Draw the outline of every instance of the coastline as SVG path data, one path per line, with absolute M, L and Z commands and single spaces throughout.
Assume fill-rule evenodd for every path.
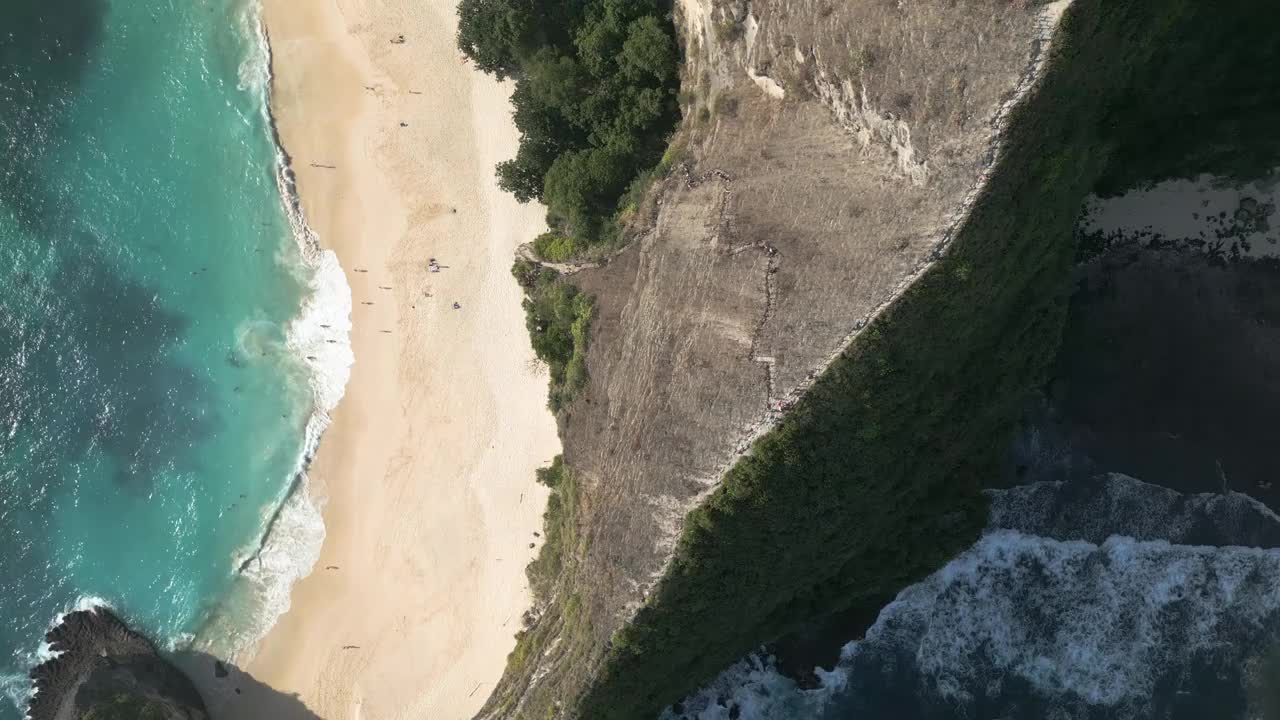
M 351 339 L 356 361 L 344 396 L 307 471 L 313 491 L 323 500 L 326 537 L 313 573 L 293 587 L 290 609 L 266 635 L 252 658 L 238 658 L 257 679 L 298 698 L 322 718 L 471 717 L 501 674 L 530 599 L 523 569 L 535 555 L 547 491 L 535 482 L 533 471 L 559 452 L 555 423 L 545 406 L 546 372 L 537 368 L 524 333 L 519 289 L 508 272 L 516 247 L 542 229 L 541 207 L 520 205 L 497 189 L 492 166 L 515 151 L 517 136 L 509 118 L 508 88 L 462 64 L 454 45 L 454 3 L 435 0 L 426 8 L 406 0 L 322 0 L 304 5 L 264 0 L 262 12 L 273 56 L 271 108 L 284 152 L 290 155 L 302 209 L 323 250 L 335 252 L 352 290 Z M 445 268 L 428 274 L 430 256 Z

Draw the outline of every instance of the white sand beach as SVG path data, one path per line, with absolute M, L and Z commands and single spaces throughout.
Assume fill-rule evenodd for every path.
M 533 475 L 559 451 L 553 418 L 546 408 L 546 374 L 535 363 L 524 328 L 520 291 L 509 272 L 516 246 L 543 229 L 542 207 L 520 205 L 496 188 L 492 166 L 514 154 L 517 138 L 509 113 L 509 90 L 465 64 L 454 44 L 454 0 L 265 0 L 264 17 L 274 53 L 274 108 L 284 145 L 292 157 L 306 216 L 324 247 L 336 251 L 353 290 L 353 375 L 310 471 L 324 506 L 327 537 L 314 573 L 294 587 L 291 609 L 263 641 L 246 669 L 260 681 L 298 698 L 324 720 L 404 718 L 448 720 L 473 716 L 498 680 L 530 599 L 523 569 L 536 552 L 546 494 Z M 429 273 L 430 257 L 443 267 Z

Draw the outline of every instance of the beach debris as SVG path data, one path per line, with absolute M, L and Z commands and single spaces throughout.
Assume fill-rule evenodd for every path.
M 361 301 L 361 304 L 371 306 L 375 304 L 373 301 Z
M 452 308 L 456 310 L 461 309 L 460 303 L 456 302 L 456 301 L 452 303 Z
M 483 683 L 478 683 L 468 696 L 469 698 L 474 695 L 476 691 L 480 688 Z
M 327 570 L 336 570 L 340 569 L 339 566 L 335 565 L 329 565 L 324 568 Z
M 430 272 L 437 273 L 441 271 L 441 266 L 433 259 L 429 261 L 428 268 Z
M 341 647 L 343 650 L 358 649 L 361 647 L 357 645 L 345 645 Z
M 380 284 L 379 289 L 386 290 L 391 290 L 394 288 L 391 286 L 387 286 L 381 285 Z
M 423 93 L 422 91 L 408 90 L 409 94 L 414 95 L 422 95 Z
M 314 163 L 310 163 L 310 167 L 322 169 L 337 169 L 337 166 L 328 164 L 316 163 L 312 162 Z
M 408 123 L 402 121 L 399 123 L 400 127 L 404 128 L 408 127 Z
M 393 332 L 390 330 L 383 329 L 379 332 L 386 334 L 390 334 Z
M 391 44 L 406 44 L 406 38 L 404 34 L 400 34 L 390 40 Z

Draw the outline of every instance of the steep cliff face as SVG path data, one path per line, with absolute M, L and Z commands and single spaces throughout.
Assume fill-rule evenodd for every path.
M 160 656 L 149 640 L 128 628 L 126 624 L 109 611 L 101 608 L 70 613 L 46 635 L 46 642 L 58 656 L 31 670 L 36 691 L 28 707 L 28 716 L 33 720 L 208 720 L 209 716 L 200 695 L 186 675 Z
M 535 610 L 482 717 L 647 718 L 754 647 L 795 629 L 797 621 L 881 601 L 924 576 L 974 540 L 986 517 L 979 488 L 991 483 L 1029 391 L 1044 381 L 1061 339 L 1075 244 L 1073 229 L 1086 196 L 1101 184 L 1159 179 L 1172 168 L 1235 166 L 1255 149 L 1221 142 L 1226 127 L 1262 127 L 1280 104 L 1280 82 L 1236 92 L 1240 72 L 1275 61 L 1249 2 L 1210 7 L 1190 1 L 1084 0 L 1055 3 L 762 0 L 744 5 L 688 0 L 675 13 L 685 41 L 684 123 L 673 145 L 670 172 L 635 215 L 630 246 L 606 265 L 577 272 L 572 281 L 597 298 L 586 386 L 564 418 L 565 466 L 557 510 L 560 577 Z M 1169 143 L 1154 142 L 1141 130 L 1150 120 L 1182 127 Z M 1236 121 L 1201 111 L 1230 101 Z M 1226 84 L 1205 81 L 1203 66 L 1232 79 Z M 1188 80 L 1164 78 L 1173 66 Z
M 675 142 L 680 158 L 637 228 L 635 243 L 610 265 L 576 274 L 574 282 L 600 299 L 589 365 L 593 382 L 567 423 L 565 455 L 588 499 L 582 520 L 593 532 L 583 568 L 611 597 L 601 627 L 613 626 L 641 603 L 675 544 L 684 514 L 719 481 L 732 462 L 788 408 L 870 319 L 921 274 L 962 221 L 995 158 L 997 130 L 1013 97 L 1031 84 L 1058 11 L 1016 3 L 958 3 L 946 10 L 933 4 L 782 2 L 724 4 L 688 1 L 676 15 L 687 42 L 685 125 Z
M 858 332 L 935 261 L 964 218 L 997 157 L 999 130 L 1014 98 L 1033 84 L 1062 5 L 972 2 L 949 4 L 795 0 L 736 3 L 687 0 L 674 13 L 685 44 L 684 123 L 673 144 L 673 170 L 650 194 L 631 226 L 632 244 L 607 265 L 578 272 L 572 282 L 598 298 L 588 365 L 592 380 L 564 419 L 565 458 L 576 486 L 574 546 L 565 552 L 567 569 L 555 600 L 535 610 L 533 624 L 512 659 L 512 670 L 486 710 L 491 716 L 535 715 L 588 686 L 614 633 L 641 607 L 672 555 L 687 512 L 715 489 L 728 467 L 778 421 Z

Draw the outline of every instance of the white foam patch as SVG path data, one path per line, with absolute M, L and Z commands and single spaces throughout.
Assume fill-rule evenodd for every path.
M 259 640 L 289 608 L 292 588 L 297 581 L 309 575 L 319 557 L 325 534 L 320 508 L 309 491 L 307 478 L 304 473 L 299 479 L 299 484 L 280 507 L 256 555 L 244 565 L 240 575 L 249 596 L 230 603 L 229 609 L 233 616 L 221 630 L 232 632 L 229 638 L 209 638 L 210 644 L 227 645 L 228 654 L 244 653 Z
M 779 673 L 772 656 L 753 655 L 737 663 L 696 694 L 685 699 L 679 713 L 670 707 L 662 713 L 659 720 L 681 720 L 695 718 L 699 720 L 779 720 L 785 718 L 807 719 L 820 717 L 829 700 L 843 685 L 843 675 L 837 672 L 825 679 L 822 688 L 810 691 L 800 690 L 793 681 Z
M 315 412 L 307 426 L 306 453 L 314 454 L 321 433 L 329 426 L 329 414 L 343 397 L 354 360 L 350 339 L 352 300 L 351 290 L 335 253 L 326 250 L 309 252 L 310 290 L 301 312 L 289 326 L 287 343 L 293 354 L 302 359 L 311 378 Z
M 238 66 L 238 90 L 262 98 L 264 105 L 269 98 L 270 70 L 270 53 L 261 16 L 261 4 L 256 0 L 246 0 L 237 14 L 237 20 L 241 36 L 256 41 L 249 44 L 249 51 Z
M 1116 241 L 1130 241 L 1146 247 L 1154 241 L 1235 258 L 1280 258 L 1280 215 L 1274 214 L 1280 202 L 1280 175 L 1274 174 L 1265 179 L 1245 184 L 1210 175 L 1202 175 L 1193 180 L 1170 180 L 1110 198 L 1089 197 L 1080 230 L 1088 234 L 1099 233 Z
M 883 613 L 864 641 L 847 649 L 846 658 L 889 644 L 912 649 L 923 677 L 941 696 L 961 702 L 972 700 L 971 688 L 984 687 L 989 671 L 1024 679 L 1043 694 L 1084 697 L 1092 704 L 1111 706 L 1150 699 L 1157 679 L 1171 663 L 1218 649 L 1231 638 L 1227 625 L 1262 629 L 1280 608 L 1280 552 L 1254 549 L 1177 546 L 1162 541 L 1142 542 L 1115 536 L 1099 546 L 1083 542 L 1061 542 L 1004 531 L 985 536 L 977 545 L 923 583 L 906 590 Z M 1053 633 L 1039 625 L 1048 620 Z
M 994 713 L 1007 693 L 1033 691 L 1037 704 L 1075 718 L 1102 707 L 1117 717 L 1149 717 L 1158 684 L 1172 677 L 1175 689 L 1194 687 L 1195 677 L 1188 669 L 1203 663 L 1220 674 L 1243 666 L 1280 634 L 1280 551 L 1250 548 L 1191 546 L 1113 536 L 1101 544 L 1054 540 L 1001 530 L 989 534 L 934 575 L 902 592 L 882 613 L 863 641 L 848 643 L 834 672 L 819 674 L 823 686 L 806 692 L 778 673 L 771 658 L 751 656 L 684 701 L 680 714 L 669 708 L 663 719 L 752 720 L 821 717 L 827 708 L 840 708 L 833 716 L 878 718 L 893 716 L 878 700 L 886 687 L 933 708 L 974 709 L 973 702 Z

